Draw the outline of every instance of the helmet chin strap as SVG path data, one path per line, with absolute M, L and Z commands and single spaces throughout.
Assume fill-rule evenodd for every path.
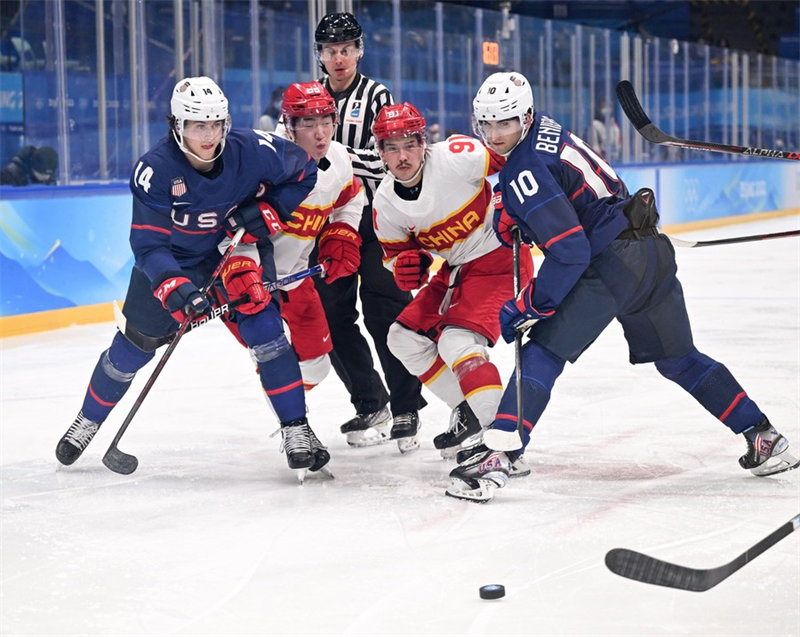
M 224 150 L 226 138 L 222 138 L 218 145 L 219 150 L 213 158 L 209 159 L 205 159 L 200 157 L 185 146 L 183 142 L 183 136 L 181 133 L 180 140 L 174 128 L 172 134 L 181 151 L 186 154 L 191 156 L 202 163 L 213 163 L 219 158 Z

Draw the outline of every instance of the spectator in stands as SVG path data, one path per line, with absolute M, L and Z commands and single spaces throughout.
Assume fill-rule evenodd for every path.
M 270 102 L 267 106 L 263 114 L 259 117 L 258 129 L 270 132 L 274 131 L 278 123 L 280 117 L 284 92 L 284 87 L 278 86 L 273 91 L 271 95 Z
M 44 146 L 37 148 L 33 146 L 25 146 L 3 169 L 0 173 L 0 185 L 24 186 L 29 185 L 56 185 L 55 173 L 58 165 L 58 157 L 56 152 L 52 147 Z

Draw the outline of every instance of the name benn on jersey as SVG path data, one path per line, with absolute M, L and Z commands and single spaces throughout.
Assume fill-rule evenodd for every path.
M 458 211 L 427 229 L 420 231 L 417 236 L 418 242 L 427 249 L 438 250 L 450 248 L 457 242 L 466 239 L 469 234 L 484 223 L 487 207 L 491 198 L 491 189 L 486 183 L 484 187 L 474 198 Z
M 292 213 L 292 219 L 286 222 L 287 228 L 283 233 L 301 238 L 309 239 L 317 237 L 325 224 L 332 210 L 332 205 L 311 208 L 302 205 Z
M 559 148 L 558 144 L 562 130 L 562 126 L 547 116 L 542 116 L 536 139 L 535 149 L 554 154 L 558 152 Z

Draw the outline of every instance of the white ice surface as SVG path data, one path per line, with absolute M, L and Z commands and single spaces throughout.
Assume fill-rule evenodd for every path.
M 632 367 L 617 323 L 560 379 L 527 455 L 534 475 L 513 482 L 485 506 L 444 497 L 451 464 L 440 459 L 430 441 L 447 426 L 448 410 L 428 393 L 421 450 L 402 457 L 393 444 L 369 449 L 349 449 L 337 427 L 353 414 L 345 392 L 334 373 L 309 396 L 310 422 L 332 452 L 333 481 L 310 477 L 301 488 L 278 450 L 277 423 L 265 404 L 249 357 L 217 322 L 184 337 L 119 446 L 139 457 L 140 468 L 130 476 L 115 475 L 100 460 L 154 365 L 148 365 L 76 465 L 61 468 L 54 456 L 55 444 L 76 415 L 94 363 L 115 332 L 112 323 L 2 339 L 1 451 L 2 479 L 2 635 L 630 635 L 800 635 L 800 532 L 788 537 L 709 592 L 693 593 L 642 584 L 614 576 L 603 564 L 608 549 L 624 546 L 688 566 L 704 568 L 725 564 L 800 511 L 800 470 L 758 479 L 737 466 L 746 445 L 649 365 Z M 788 439 L 795 454 L 800 453 L 800 240 L 792 238 L 730 246 L 678 249 L 679 268 L 699 349 L 724 362 Z M 798 228 L 795 217 L 690 234 L 694 240 Z M 492 353 L 505 381 L 513 365 L 513 348 L 500 344 Z M 479 600 L 479 585 L 503 583 L 508 593 L 502 601 Z

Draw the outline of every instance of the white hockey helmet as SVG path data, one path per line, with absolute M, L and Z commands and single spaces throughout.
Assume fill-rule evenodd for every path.
M 473 101 L 473 125 L 477 133 L 485 139 L 480 123 L 484 121 L 497 121 L 518 118 L 523 132 L 519 141 L 526 136 L 531 126 L 534 113 L 534 104 L 532 91 L 529 82 L 520 72 L 498 72 L 489 76 L 479 88 Z
M 218 85 L 209 77 L 201 76 L 185 78 L 181 80 L 175 85 L 170 104 L 173 121 L 173 135 L 181 150 L 196 156 L 185 147 L 183 138 L 185 121 L 223 121 L 223 131 L 218 153 L 213 159 L 207 161 L 214 161 L 223 151 L 226 137 L 231 127 L 231 120 L 228 108 L 228 100 Z

